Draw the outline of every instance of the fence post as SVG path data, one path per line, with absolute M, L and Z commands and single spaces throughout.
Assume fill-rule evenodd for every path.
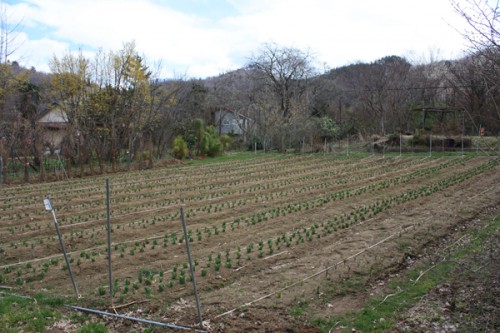
M 465 128 L 464 130 L 465 124 L 465 110 L 463 110 L 462 113 L 462 128 L 461 141 L 461 145 L 462 157 L 464 157 L 464 134 Z
M 371 152 L 373 158 L 374 155 L 374 138 L 372 134 L 371 143 Z
M 429 148 L 429 152 L 430 152 L 429 156 L 432 157 L 432 134 L 430 134 Z
M 44 200 L 45 209 L 50 212 L 51 212 L 53 217 L 54 221 L 55 228 L 58 236 L 61 248 L 71 280 L 77 298 L 81 298 L 81 295 L 79 293 L 71 268 L 64 245 L 64 244 L 59 227 L 59 226 L 55 213 L 54 208 L 53 210 L 49 197 Z
M 478 154 L 480 149 L 481 133 L 481 124 L 479 124 L 478 138 L 476 148 L 476 154 Z
M 194 291 L 197 308 L 199 322 L 200 328 L 203 328 L 202 316 L 201 315 L 201 310 L 197 288 L 195 280 L 193 265 L 191 255 L 189 243 L 189 235 L 188 235 L 186 223 L 183 209 L 181 206 L 180 211 L 181 217 L 184 234 L 184 239 L 188 256 L 188 258 L 190 269 L 190 273 Z
M 402 135 L 400 132 L 400 158 L 402 155 Z
M 383 159 L 385 159 L 385 152 L 386 142 L 384 142 L 383 145 Z M 384 138 L 385 140 L 385 137 Z
M 108 265 L 109 279 L 110 301 L 111 307 L 114 307 L 113 302 L 113 286 L 112 275 L 111 242 L 111 236 L 110 213 L 110 199 L 109 184 L 109 180 L 110 179 L 106 178 L 106 204 L 107 226 L 107 232 L 108 254 Z

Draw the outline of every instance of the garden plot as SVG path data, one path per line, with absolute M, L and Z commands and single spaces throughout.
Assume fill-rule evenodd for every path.
M 318 305 L 318 316 L 327 316 L 329 310 L 321 310 L 337 292 L 340 281 L 351 280 L 357 283 L 367 283 L 395 269 L 407 259 L 425 251 L 425 246 L 445 234 L 458 223 L 487 207 L 499 203 L 499 159 L 482 157 L 448 158 L 388 158 L 354 157 L 336 158 L 326 155 L 257 155 L 253 158 L 233 161 L 178 166 L 109 176 L 111 204 L 113 287 L 115 304 L 146 301 L 140 305 L 144 314 L 167 321 L 195 323 L 196 316 L 179 210 L 184 207 L 203 314 L 214 326 L 224 322 L 227 327 L 249 327 L 258 322 L 274 325 L 285 324 L 291 308 L 298 302 L 315 300 Z M 51 197 L 82 298 L 77 303 L 95 308 L 109 301 L 107 274 L 105 176 L 47 184 L 39 184 L 4 188 L 0 195 L 0 284 L 30 295 L 42 290 L 47 293 L 71 296 L 72 290 L 51 217 L 43 208 L 43 198 Z

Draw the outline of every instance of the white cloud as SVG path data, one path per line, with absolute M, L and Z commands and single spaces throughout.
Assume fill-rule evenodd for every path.
M 24 43 L 22 43 L 19 49 L 16 53 L 18 56 L 16 60 L 23 64 L 28 64 L 29 67 L 35 67 L 38 71 L 49 72 L 49 63 L 54 54 L 60 56 L 64 54 L 69 48 L 69 44 L 50 39 L 44 38 L 36 40 L 30 40 L 26 38 Z
M 30 59 L 49 59 L 53 53 L 61 56 L 64 48 L 119 50 L 125 42 L 135 40 L 138 51 L 151 61 L 162 61 L 166 73 L 184 73 L 196 77 L 216 75 L 227 70 L 242 67 L 246 61 L 263 43 L 273 41 L 280 45 L 297 47 L 303 50 L 311 50 L 317 57 L 319 62 L 335 67 L 357 60 L 370 61 L 391 54 L 401 55 L 412 50 L 424 52 L 431 47 L 441 48 L 444 57 L 458 56 L 463 44 L 461 37 L 447 22 L 457 26 L 461 25 L 447 0 L 427 0 L 415 1 L 399 0 L 359 1 L 329 0 L 227 0 L 235 8 L 235 15 L 216 19 L 194 9 L 189 13 L 177 11 L 164 5 L 158 0 L 18 0 L 23 2 L 11 7 L 24 16 L 23 23 L 31 31 L 37 30 L 43 32 L 43 36 L 32 37 L 25 47 L 31 49 Z

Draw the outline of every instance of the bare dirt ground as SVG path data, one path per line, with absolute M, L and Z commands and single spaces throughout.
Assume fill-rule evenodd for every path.
M 267 309 L 277 308 L 277 311 L 269 311 L 264 315 L 265 320 L 253 321 L 252 307 L 232 313 L 219 319 L 218 323 L 225 328 L 230 327 L 235 331 L 240 327 L 246 327 L 251 331 L 269 331 L 298 332 L 302 330 L 300 318 L 294 318 L 290 313 L 290 307 L 298 306 L 302 303 L 307 303 L 309 316 L 326 318 L 331 315 L 337 315 L 353 310 L 361 308 L 367 296 L 383 292 L 382 288 L 377 288 L 384 279 L 405 269 L 409 262 L 430 255 L 437 245 L 447 237 L 460 235 L 460 227 L 467 221 L 500 203 L 499 173 L 495 170 L 480 179 L 474 179 L 430 198 L 422 198 L 409 205 L 390 209 L 376 220 L 358 225 L 339 237 L 337 242 L 328 241 L 324 244 L 312 246 L 306 250 L 301 249 L 300 257 L 292 259 L 291 269 L 288 276 L 281 274 L 279 278 L 273 279 L 274 283 L 300 277 L 299 267 L 310 267 L 312 273 L 320 267 L 328 266 L 361 251 L 367 247 L 392 235 L 405 227 L 412 226 L 399 235 L 371 249 L 358 257 L 332 270 L 331 274 L 322 274 L 312 280 L 291 289 L 289 296 L 271 297 L 259 303 Z M 362 292 L 358 291 L 355 297 L 343 296 L 343 291 L 336 291 L 335 286 L 346 280 L 355 280 Z M 287 264 L 285 257 L 276 260 L 263 274 L 275 274 L 273 267 Z M 258 289 L 268 290 L 273 288 L 255 283 L 252 292 L 258 295 Z M 284 318 L 288 321 L 288 325 L 282 326 L 278 318 Z M 260 281 L 259 276 L 247 277 L 255 281 Z M 235 297 L 241 296 L 241 291 L 234 290 Z M 228 294 L 226 290 L 220 290 L 220 296 Z M 299 326 L 293 328 L 292 323 Z
M 185 244 L 171 241 L 172 233 L 178 232 L 177 239 L 181 237 L 178 208 L 183 205 L 189 214 L 188 225 L 192 233 L 192 251 L 199 264 L 195 272 L 206 326 L 211 332 L 320 332 L 310 321 L 317 318 L 328 318 L 361 308 L 369 296 L 384 294 L 385 281 L 400 273 L 419 260 L 427 260 L 445 240 L 451 241 L 460 237 L 469 222 L 500 203 L 500 168 L 498 164 L 450 185 L 443 183 L 455 175 L 472 171 L 490 162 L 492 158 L 475 158 L 458 161 L 446 159 L 392 159 L 385 161 L 366 159 L 339 161 L 317 157 L 313 158 L 266 159 L 230 165 L 223 163 L 202 167 L 171 167 L 169 174 L 133 175 L 130 180 L 112 179 L 116 183 L 122 180 L 122 189 L 114 197 L 113 242 L 114 277 L 119 281 L 114 305 L 134 304 L 120 308 L 120 313 L 195 327 L 197 320 L 194 298 L 189 279 L 183 285 L 173 276 L 173 270 L 181 271 L 186 259 Z M 38 275 L 42 264 L 53 258 L 60 258 L 59 249 L 48 217 L 31 210 L 37 204 L 26 203 L 21 208 L 0 219 L 0 239 L 3 244 L 2 267 L 8 285 L 24 293 L 44 292 L 71 296 L 70 285 L 61 260 L 47 271 L 43 279 L 27 282 L 31 268 Z M 73 259 L 74 271 L 84 296 L 79 305 L 107 309 L 108 290 L 103 297 L 96 292 L 98 286 L 106 286 L 105 233 L 102 219 L 103 189 L 92 192 L 76 191 L 89 187 L 98 187 L 94 182 L 74 183 L 73 192 L 62 189 L 53 197 L 75 207 L 57 212 L 64 220 L 61 225 Z M 116 332 L 143 330 L 143 326 L 123 320 L 97 319 Z M 421 324 L 410 312 L 397 329 L 404 332 Z M 33 184 L 33 188 L 21 188 L 27 198 L 50 192 L 48 188 Z M 151 281 L 138 279 L 139 269 L 154 272 Z M 460 289 L 451 283 L 442 293 L 448 295 Z M 69 324 L 62 328 L 53 327 L 51 332 L 72 331 Z M 221 269 L 214 269 L 216 255 L 221 254 Z M 11 202 L 4 196 L 4 212 Z M 132 283 L 125 293 L 126 279 Z M 338 197 L 333 200 L 330 195 L 341 192 Z M 82 252 L 95 254 L 88 259 Z M 16 276 L 25 279 L 18 285 Z M 228 256 L 232 266 L 226 266 Z M 160 284 L 166 290 L 158 292 Z M 203 268 L 208 275 L 201 276 Z M 247 252 L 250 243 L 254 248 Z
M 499 299 L 500 295 L 500 261 L 498 249 L 499 239 L 498 229 L 478 241 L 478 232 L 488 227 L 491 222 L 488 218 L 492 216 L 497 220 L 500 215 L 500 204 L 483 211 L 474 218 L 461 225 L 458 231 L 446 237 L 436 248 L 432 257 L 433 262 L 451 260 L 456 263 L 456 267 L 452 270 L 450 279 L 438 285 L 425 295 L 412 307 L 406 312 L 400 316 L 400 320 L 395 326 L 393 332 L 497 332 L 500 328 L 500 317 L 498 316 L 500 305 Z M 472 251 L 468 251 L 466 255 L 451 259 L 450 251 L 458 251 L 465 246 L 470 246 L 475 245 Z

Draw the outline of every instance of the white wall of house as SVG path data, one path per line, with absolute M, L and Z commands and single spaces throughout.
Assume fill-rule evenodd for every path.
M 218 133 L 223 134 L 238 134 L 240 135 L 244 133 L 243 129 L 247 128 L 248 119 L 229 111 L 217 111 L 215 114 L 215 121 Z

